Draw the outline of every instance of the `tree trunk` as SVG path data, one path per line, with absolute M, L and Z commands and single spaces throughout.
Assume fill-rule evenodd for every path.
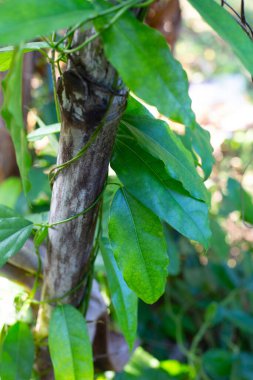
M 115 70 L 106 59 L 100 40 L 96 39 L 82 50 L 69 56 L 67 67 L 62 76 L 58 81 L 58 96 L 61 110 L 62 124 L 57 164 L 62 164 L 72 159 L 86 144 L 90 144 L 85 153 L 77 160 L 60 171 L 56 176 L 53 187 L 50 215 L 50 223 L 54 223 L 68 218 L 82 212 L 94 202 L 103 190 L 107 177 L 109 161 L 111 156 L 118 124 L 126 105 L 127 93 Z M 99 201 L 90 211 L 73 220 L 49 229 L 48 249 L 44 275 L 44 299 L 53 299 L 62 297 L 61 302 L 68 303 L 79 306 L 83 298 L 85 290 L 85 285 L 93 264 L 92 250 L 95 230 L 99 208 Z M 49 316 L 52 307 L 43 305 L 40 309 L 36 329 L 40 336 L 46 335 Z M 90 30 L 85 32 L 77 31 L 74 40 L 75 47 L 91 36 L 95 31 Z M 93 134 L 100 130 L 95 139 Z M 90 145 L 91 135 L 93 140 Z M 83 286 L 78 286 L 81 282 Z M 70 291 L 78 287 L 75 291 Z

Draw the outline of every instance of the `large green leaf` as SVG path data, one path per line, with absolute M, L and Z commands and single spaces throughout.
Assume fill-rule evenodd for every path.
M 114 153 L 111 164 L 120 179 L 130 193 L 148 208 L 178 231 L 190 239 L 198 241 L 207 248 L 209 244 L 210 233 L 208 219 L 208 208 L 206 204 L 191 197 L 189 193 L 184 190 L 180 183 L 172 179 L 165 170 L 163 163 L 147 153 L 131 138 L 127 132 L 121 128 L 121 134 L 119 134 L 117 139 Z
M 23 188 L 25 193 L 29 192 L 30 186 L 28 177 L 28 173 L 31 166 L 31 158 L 28 149 L 23 120 L 22 107 L 22 78 L 23 56 L 22 48 L 19 50 L 15 50 L 10 70 L 7 76 L 2 82 L 4 101 L 2 109 L 2 115 L 6 123 L 6 126 L 10 132 L 15 148 L 17 162 L 20 172 Z
M 16 215 L 14 211 L 4 206 L 0 205 L 0 267 L 3 266 L 8 259 L 19 251 L 30 236 L 34 224 L 23 218 Z
M 209 196 L 201 178 L 197 173 L 191 153 L 187 150 L 181 141 L 165 122 L 154 118 L 146 109 L 146 108 L 132 98 L 129 103 L 129 105 L 123 118 L 122 123 L 129 129 L 143 149 L 162 161 L 165 165 L 167 171 L 172 178 L 181 182 L 186 190 L 195 198 L 208 202 Z
M 82 379 L 93 380 L 93 366 L 92 351 L 90 342 L 85 321 L 81 313 L 73 307 L 69 305 L 55 307 L 50 321 L 49 330 L 49 348 L 54 370 L 55 378 L 57 380 L 77 380 Z
M 5 338 L 2 349 L 1 355 L 0 372 L 1 376 L 1 380 L 30 380 L 34 361 L 34 344 L 32 334 L 30 330 L 28 325 L 22 322 L 18 322 L 10 327 Z
M 16 44 L 25 40 L 34 38 L 42 35 L 46 35 L 53 31 L 67 27 L 87 19 L 95 15 L 95 11 L 91 1 L 77 0 L 28 0 L 24 1 L 16 0 L 1 0 L 0 25 L 0 45 Z
M 102 255 L 106 270 L 111 297 L 112 303 L 114 307 L 119 325 L 129 345 L 130 349 L 132 349 L 136 337 L 137 323 L 137 306 L 138 308 L 137 298 L 134 292 L 130 290 L 123 278 L 122 274 L 119 269 L 116 262 L 108 239 L 103 238 L 100 245 Z
M 170 118 L 191 127 L 195 122 L 195 116 L 191 109 L 191 101 L 188 95 L 188 82 L 187 77 L 179 62 L 175 60 L 170 51 L 167 43 L 163 36 L 155 30 L 140 22 L 130 12 L 126 12 L 109 28 L 101 32 L 106 55 L 110 61 L 117 70 L 125 83 L 135 94 L 149 104 L 156 106 L 161 113 Z M 109 21 L 108 18 L 95 22 L 97 29 L 103 28 L 105 23 Z M 102 0 L 97 1 L 103 9 Z
M 253 75 L 253 45 L 252 41 L 246 33 L 242 29 L 228 12 L 225 10 L 213 0 L 188 0 L 195 8 L 201 15 L 210 26 L 230 45 L 234 52 L 238 57 L 244 65 L 247 70 Z
M 123 188 L 117 191 L 114 198 L 111 206 L 109 224 L 109 235 L 113 252 L 127 284 L 145 303 L 153 303 L 163 294 L 165 286 L 168 270 L 168 256 L 166 250 L 166 243 L 163 231 L 163 227 L 158 217 L 134 198 Z
M 7 46 L 9 47 L 0 48 L 0 71 L 5 71 L 9 69 L 11 65 L 12 60 L 14 51 L 15 50 L 13 46 Z M 34 42 L 23 45 L 22 49 L 24 53 L 39 50 L 45 48 L 49 48 L 48 44 L 44 42 Z

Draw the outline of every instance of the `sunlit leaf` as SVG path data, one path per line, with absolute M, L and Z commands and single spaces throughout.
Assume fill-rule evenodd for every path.
M 93 378 L 93 366 L 92 351 L 85 320 L 80 312 L 70 305 L 63 305 L 55 308 L 50 321 L 49 332 L 49 348 L 54 370 L 55 378 L 57 380 L 83 379 L 92 380 Z
M 30 380 L 33 366 L 34 362 L 34 344 L 32 334 L 28 325 L 23 322 L 18 322 L 10 327 L 5 338 L 2 349 L 1 355 L 0 372 L 1 376 L 1 380 Z
M 20 172 L 24 192 L 27 194 L 30 188 L 30 185 L 28 177 L 28 173 L 31 166 L 31 158 L 28 149 L 22 111 L 22 78 L 23 58 L 23 54 L 22 50 L 15 50 L 10 70 L 7 76 L 2 82 L 4 101 L 2 109 L 2 115 L 5 121 L 7 129 L 9 130 L 14 144 L 17 162 Z
M 212 154 L 213 153 L 213 149 L 210 142 L 210 133 L 206 130 L 202 128 L 199 124 L 195 123 L 194 127 L 192 128 L 187 128 L 186 131 L 186 135 L 189 140 L 192 147 L 201 159 L 201 165 L 205 175 L 205 179 L 209 177 L 211 173 L 214 162 L 214 158 Z
M 115 22 L 101 34 L 104 45 L 106 55 L 110 61 L 117 70 L 125 83 L 135 94 L 149 104 L 157 107 L 159 112 L 172 119 L 188 126 L 194 125 L 195 121 L 195 116 L 191 109 L 191 101 L 188 95 L 188 82 L 187 77 L 181 65 L 173 56 L 170 51 L 167 43 L 163 36 L 155 30 L 140 22 L 130 12 L 126 12 Z M 99 31 L 109 19 L 97 20 L 95 24 Z M 100 0 L 96 2 L 104 9 L 105 4 Z
M 161 296 L 164 291 L 167 276 L 168 258 L 162 224 L 157 216 L 135 199 L 122 188 L 117 191 L 113 200 L 111 207 L 109 223 L 109 236 L 113 252 L 127 284 L 139 297 L 147 303 L 153 303 Z
M 181 380 L 189 380 L 193 379 L 192 374 L 192 370 L 190 366 L 181 363 L 175 360 L 168 360 L 160 362 L 153 356 L 139 347 L 134 353 L 130 361 L 124 369 L 124 371 L 120 373 L 115 375 L 115 380 Z
M 14 208 L 22 191 L 22 186 L 20 178 L 16 177 L 9 177 L 1 183 L 0 184 L 0 204 L 2 204 L 6 206 L 7 207 Z
M 42 35 L 46 35 L 53 31 L 67 27 L 85 20 L 95 15 L 95 11 L 90 1 L 76 0 L 46 0 L 42 1 L 38 0 L 28 0 L 24 1 L 16 0 L 1 0 L 0 25 L 0 45 L 16 44 L 25 40 L 34 38 Z
M 15 47 L 11 46 L 7 46 L 9 47 L 0 48 L 0 71 L 5 71 L 9 69 L 11 65 L 12 60 Z M 32 42 L 26 44 L 22 46 L 23 53 L 39 50 L 43 48 L 49 48 L 48 44 L 44 42 Z

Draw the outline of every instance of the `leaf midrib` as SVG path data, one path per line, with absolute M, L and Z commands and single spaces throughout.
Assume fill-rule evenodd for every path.
M 153 169 L 153 168 L 146 163 L 135 151 L 126 144 L 125 143 L 121 141 L 122 142 L 117 142 L 123 144 L 128 149 L 132 151 L 137 158 L 143 162 L 145 166 L 147 166 L 154 175 L 163 186 L 168 190 L 166 185 L 165 183 L 157 174 Z M 183 208 L 173 196 L 171 193 L 172 192 L 168 192 L 169 195 L 183 212 L 185 215 L 185 212 Z M 202 231 L 200 231 L 196 222 L 192 219 L 191 215 L 189 215 L 187 214 L 192 221 L 195 226 L 196 228 L 197 226 L 197 231 L 199 231 L 201 235 L 204 239 L 205 242 L 206 238 L 203 234 Z M 194 200 L 197 202 L 201 202 L 202 201 Z
M 131 211 L 131 208 L 127 199 L 127 197 L 124 189 L 122 187 L 122 192 L 127 206 L 130 214 L 130 218 L 131 218 L 133 224 L 134 230 L 136 237 L 138 248 L 140 252 L 140 256 L 144 264 L 145 268 L 149 268 L 148 267 L 146 263 L 146 259 L 143 255 L 139 238 L 137 229 L 136 228 L 134 218 Z M 148 270 L 146 270 L 147 275 L 151 292 L 152 298 L 154 298 L 152 283 L 151 278 L 150 280 L 150 275 Z
M 176 162 L 180 167 L 186 171 L 189 176 L 189 181 L 193 182 L 197 185 L 203 186 L 203 184 L 201 181 L 201 179 L 189 172 L 189 168 L 191 169 L 195 169 L 194 164 L 191 168 L 191 164 L 188 169 L 178 158 L 169 151 L 167 150 L 158 142 L 152 137 L 151 136 L 144 133 L 137 128 L 126 122 L 122 121 L 121 121 L 127 128 L 132 129 L 136 129 L 138 134 L 138 132 L 145 136 L 147 136 L 146 139 L 150 139 L 152 142 L 154 144 L 160 149 L 171 157 L 171 159 L 176 161 Z M 198 195 L 199 199 L 204 200 L 206 200 L 205 198 L 203 199 L 203 196 Z M 182 178 L 179 176 L 177 176 L 177 178 Z M 168 162 L 164 164 L 168 165 Z M 187 190 L 190 192 L 189 188 Z M 159 159 L 162 161 L 164 160 Z M 192 195 L 196 196 L 195 194 Z M 179 181 L 182 182 L 182 180 Z

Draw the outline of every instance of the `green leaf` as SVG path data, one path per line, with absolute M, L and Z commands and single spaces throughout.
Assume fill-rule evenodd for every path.
M 188 138 L 192 147 L 199 156 L 201 159 L 201 165 L 205 175 L 205 179 L 206 179 L 210 176 L 214 162 L 215 162 L 213 155 L 212 156 L 213 149 L 210 142 L 210 133 L 206 130 L 202 128 L 199 124 L 195 123 L 195 126 L 192 128 L 187 128 L 186 131 L 186 138 Z
M 30 133 L 27 136 L 28 141 L 33 142 L 41 139 L 51 134 L 59 133 L 60 131 L 61 125 L 60 123 L 56 123 L 56 124 L 49 125 L 44 127 L 41 127 Z
M 1 2 L 0 25 L 0 45 L 16 44 L 28 39 L 32 39 L 39 36 L 48 34 L 59 29 L 65 28 L 85 20 L 95 15 L 95 11 L 91 2 L 82 0 L 46 0 L 42 1 L 38 0 L 28 0 L 24 1 L 16 0 L 4 0 Z
M 218 218 L 214 218 L 214 216 L 210 217 L 210 227 L 212 232 L 212 236 L 210 242 L 210 247 L 213 252 L 210 256 L 210 260 L 215 259 L 215 258 L 219 260 L 224 259 L 228 259 L 230 251 L 230 247 L 226 240 L 227 235 L 220 223 L 219 224 Z
M 39 248 L 40 246 L 47 237 L 48 235 L 48 227 L 44 227 L 40 228 L 40 229 L 36 231 L 36 233 L 34 237 L 34 244 L 36 248 Z
M 80 380 L 82 379 L 93 380 L 93 366 L 92 351 L 85 321 L 81 313 L 73 307 L 69 305 L 55 307 L 50 321 L 49 330 L 49 348 L 54 370 L 55 378 L 57 380 Z
M 241 310 L 233 310 L 223 309 L 223 314 L 225 318 L 237 327 L 243 331 L 249 334 L 253 334 L 253 317 L 249 314 Z
M 168 173 L 172 178 L 181 182 L 186 190 L 194 197 L 204 201 L 209 202 L 209 197 L 207 191 L 201 178 L 198 174 L 191 154 L 185 147 L 181 141 L 165 122 L 156 119 L 139 103 L 132 98 L 124 116 L 122 122 L 131 132 L 143 149 L 163 162 Z
M 9 72 L 5 79 L 2 82 L 4 101 L 2 109 L 2 115 L 6 123 L 6 127 L 10 132 L 15 148 L 17 162 L 20 172 L 24 192 L 26 195 L 30 188 L 30 183 L 28 177 L 28 173 L 31 166 L 31 158 L 28 150 L 23 120 L 22 107 L 22 78 L 23 56 L 22 50 L 15 50 L 13 57 L 12 64 Z
M 188 380 L 193 379 L 192 374 L 192 369 L 187 365 L 179 362 L 175 360 L 168 360 L 159 362 L 156 358 L 145 351 L 140 347 L 138 347 L 132 356 L 130 361 L 124 369 L 124 371 L 120 373 L 115 375 L 115 380 Z
M 9 47 L 0 48 L 0 71 L 5 71 L 9 69 L 11 65 L 12 60 L 15 48 L 12 46 L 7 46 Z M 23 45 L 22 49 L 24 53 L 42 49 L 45 48 L 49 48 L 48 44 L 44 42 L 31 42 L 33 43 L 28 43 L 24 45 Z
M 222 211 L 223 215 L 227 215 L 235 210 L 239 211 L 243 220 L 248 223 L 253 224 L 253 201 L 252 197 L 242 186 L 240 182 L 233 178 L 228 178 L 227 185 L 226 193 L 222 205 Z
M 196 9 L 209 25 L 230 45 L 234 52 L 241 61 L 245 67 L 250 73 L 253 77 L 253 45 L 252 41 L 249 37 L 238 24 L 228 12 L 219 5 L 213 0 L 188 0 L 192 6 Z
M 34 344 L 32 334 L 30 330 L 28 325 L 23 322 L 18 322 L 9 328 L 3 344 L 1 356 L 1 368 L 0 372 L 1 376 L 1 380 L 30 380 L 31 376 L 34 359 Z
M 236 354 L 236 359 L 234 363 L 232 373 L 231 380 L 239 380 L 237 379 L 244 380 L 252 380 L 253 366 L 253 358 L 252 351 L 250 352 L 242 352 L 237 355 Z
M 188 95 L 188 82 L 187 77 L 180 63 L 174 59 L 164 38 L 160 33 L 140 22 L 130 12 L 126 12 L 111 26 L 102 32 L 101 36 L 104 44 L 105 52 L 109 60 L 117 70 L 125 83 L 135 94 L 149 104 L 157 107 L 159 112 L 172 119 L 188 126 L 194 125 L 195 121 L 195 116 L 191 108 L 191 101 Z M 95 22 L 97 29 L 103 28 L 105 23 L 110 21 L 107 17 Z M 100 5 L 103 9 L 103 2 L 99 0 Z
M 0 267 L 4 265 L 9 258 L 17 253 L 23 246 L 29 237 L 32 231 L 33 225 L 32 223 L 25 219 L 16 215 L 14 211 L 4 206 L 0 205 Z
M 123 188 L 117 191 L 114 198 L 111 206 L 109 224 L 109 235 L 112 248 L 114 255 L 125 280 L 129 287 L 146 303 L 153 303 L 163 294 L 167 277 L 168 258 L 166 250 L 166 243 L 163 231 L 163 227 L 158 217 L 134 198 Z
M 168 274 L 171 275 L 175 276 L 179 274 L 180 272 L 180 253 L 173 234 L 174 231 L 166 224 L 164 222 L 164 228 L 165 236 L 167 244 L 167 252 L 169 259 Z
M 131 291 L 124 280 L 122 274 L 119 269 L 116 262 L 108 239 L 102 238 L 100 245 L 101 251 L 106 270 L 111 297 L 112 303 L 114 307 L 120 328 L 123 333 L 131 350 L 133 347 L 136 336 L 137 324 L 137 309 L 138 307 L 137 298 L 134 292 Z
M 0 204 L 4 204 L 6 207 L 15 208 L 15 206 L 22 191 L 22 186 L 20 178 L 16 177 L 9 177 L 1 183 L 0 184 Z
M 220 380 L 226 380 L 231 377 L 230 376 L 232 368 L 233 359 L 233 355 L 229 352 L 221 349 L 212 349 L 208 351 L 203 355 L 203 365 L 205 370 L 208 374 L 210 376 L 215 379 Z
M 203 246 L 207 248 L 209 244 L 210 232 L 208 221 L 208 208 L 206 204 L 193 198 L 182 188 L 181 184 L 173 180 L 167 173 L 162 163 L 141 149 L 125 130 L 121 129 L 121 134 L 119 134 L 116 142 L 115 149 L 112 159 L 111 164 L 117 175 L 128 191 L 144 205 L 155 213 L 159 217 L 188 238 L 200 242 Z

